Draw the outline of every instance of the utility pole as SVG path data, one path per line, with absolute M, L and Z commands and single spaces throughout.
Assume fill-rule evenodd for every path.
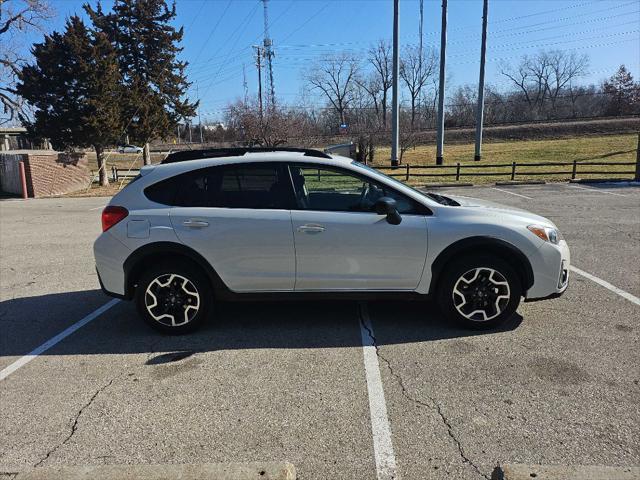
M 481 54 L 479 80 L 478 95 L 476 126 L 475 151 L 474 161 L 481 161 L 481 151 L 483 128 L 484 95 L 485 73 L 486 46 L 487 34 L 488 2 L 488 0 L 483 0 L 482 40 L 481 47 Z
M 399 0 L 394 0 L 393 39 L 393 63 L 392 86 L 392 124 L 391 159 L 391 165 L 395 166 L 399 165 L 398 157 L 399 143 L 399 70 Z
M 263 116 L 263 110 L 262 89 L 262 78 L 261 69 L 262 67 L 261 62 L 262 50 L 260 46 L 253 46 L 256 50 L 256 64 L 258 75 L 258 98 L 259 116 L 262 123 Z
M 203 138 L 203 133 L 201 117 L 200 110 L 200 105 L 198 105 L 198 112 L 197 110 L 198 115 L 199 127 L 200 139 L 200 143 L 203 144 L 204 143 Z M 198 102 L 200 100 L 199 95 L 199 86 L 197 80 L 196 82 L 196 97 L 198 98 Z
M 446 52 L 447 22 L 447 0 L 442 0 L 442 13 L 441 34 L 440 57 L 439 86 L 438 108 L 437 131 L 437 144 L 436 165 L 443 165 L 444 122 L 445 117 L 444 112 L 445 82 Z
M 243 80 L 244 98 L 244 102 L 245 108 L 246 108 L 248 101 L 248 87 L 246 74 L 245 65 L 243 62 Z
M 423 57 L 423 1 L 425 0 L 420 0 L 419 7 L 419 54 L 420 70 Z
M 275 104 L 275 92 L 273 74 L 272 57 L 273 59 L 274 54 L 272 50 L 272 41 L 269 37 L 268 28 L 268 6 L 267 4 L 268 0 L 262 0 L 264 9 L 264 38 L 263 43 L 264 49 L 263 51 L 267 64 L 269 76 L 269 103 L 272 108 Z

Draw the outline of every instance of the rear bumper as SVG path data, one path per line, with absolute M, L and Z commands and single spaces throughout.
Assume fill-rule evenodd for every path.
M 108 232 L 103 232 L 96 240 L 94 244 L 94 255 L 96 268 L 100 284 L 104 292 L 111 296 L 122 298 L 125 294 L 125 277 L 123 265 L 130 252 L 126 246 Z
M 128 298 L 124 295 L 113 292 L 110 291 L 106 289 L 104 285 L 97 267 L 96 266 L 96 271 L 101 290 L 105 294 L 111 297 L 120 299 L 124 300 L 128 300 Z

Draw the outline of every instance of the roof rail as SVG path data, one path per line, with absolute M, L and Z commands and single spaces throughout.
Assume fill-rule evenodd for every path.
M 165 164 L 191 160 L 236 156 L 241 156 L 247 153 L 262 152 L 295 152 L 302 153 L 306 156 L 322 158 L 332 158 L 328 154 L 318 150 L 292 147 L 231 147 L 227 148 L 222 148 L 206 149 L 178 151 L 169 153 L 161 163 Z

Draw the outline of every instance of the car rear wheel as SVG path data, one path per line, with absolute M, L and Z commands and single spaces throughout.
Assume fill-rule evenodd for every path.
M 496 327 L 512 317 L 519 305 L 522 294 L 521 283 L 516 271 L 507 263 L 498 257 L 474 255 L 465 257 L 447 266 L 438 290 L 438 302 L 443 313 L 449 318 L 466 327 L 477 329 L 487 329 Z
M 207 280 L 198 270 L 188 265 L 174 264 L 168 264 L 155 267 L 143 273 L 136 289 L 136 302 L 139 313 L 145 322 L 155 329 L 164 333 L 173 334 L 181 334 L 193 331 L 203 323 L 211 307 L 212 301 L 211 289 Z

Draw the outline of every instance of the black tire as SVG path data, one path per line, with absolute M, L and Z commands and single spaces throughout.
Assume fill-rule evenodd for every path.
M 174 262 L 167 262 L 146 270 L 139 278 L 135 294 L 135 301 L 140 316 L 147 324 L 156 330 L 166 334 L 177 335 L 192 332 L 201 326 L 207 317 L 212 307 L 213 297 L 210 285 L 206 277 L 196 268 L 186 263 Z M 154 297 L 159 306 L 149 309 L 148 305 L 153 302 Z M 171 275 L 175 276 L 167 286 L 159 286 L 171 279 Z M 155 312 L 156 317 L 169 316 L 157 319 L 150 312 Z M 147 294 L 150 287 L 152 295 Z
M 514 268 L 501 258 L 489 255 L 468 255 L 452 262 L 446 266 L 438 284 L 437 299 L 441 312 L 449 319 L 467 328 L 476 329 L 491 329 L 499 326 L 511 318 L 518 308 L 522 294 L 521 280 Z M 460 288 L 455 293 L 456 285 Z M 459 308 L 468 315 L 466 317 Z M 497 272 L 492 274 L 490 270 Z M 507 285 L 502 284 L 506 280 Z M 475 278 L 473 282 L 468 281 Z

